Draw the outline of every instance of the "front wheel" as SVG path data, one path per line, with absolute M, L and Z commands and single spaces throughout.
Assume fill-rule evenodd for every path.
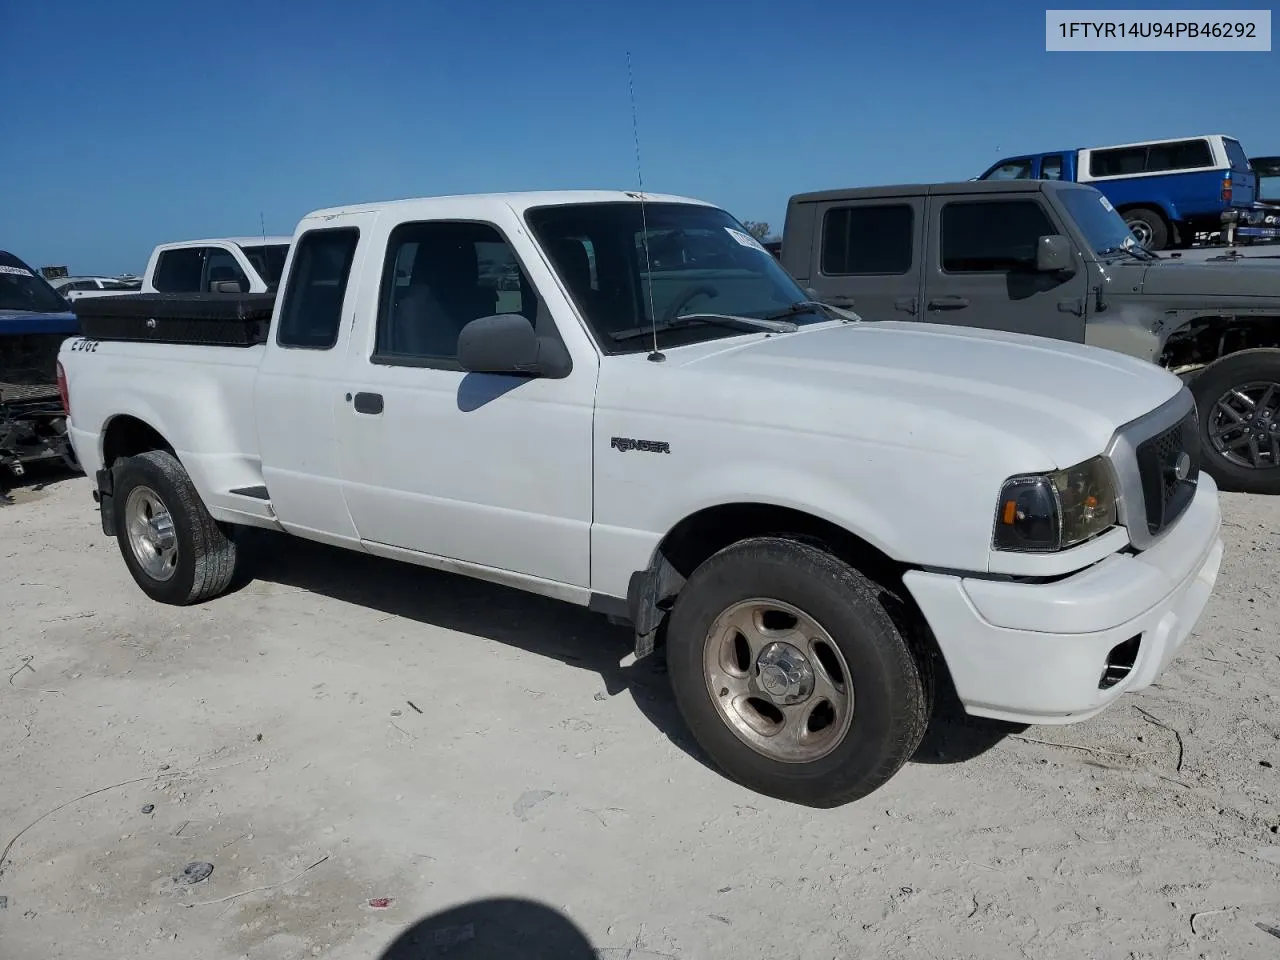
M 927 657 L 915 654 L 872 583 L 846 564 L 816 547 L 785 538 L 744 540 L 717 553 L 695 571 L 676 600 L 667 632 L 667 661 L 678 708 L 700 746 L 728 777 L 762 794 L 808 806 L 831 807 L 864 797 L 888 781 L 915 751 L 925 731 L 932 705 L 932 686 Z
M 210 516 L 184 467 L 171 453 L 154 450 L 124 459 L 116 463 L 112 498 L 117 539 L 121 554 L 136 583 L 152 600 L 181 606 L 198 602 L 225 592 L 235 575 L 237 547 L 225 528 Z
M 1253 493 L 1280 494 L 1280 349 L 1261 348 L 1247 350 L 1226 356 L 1209 365 L 1192 381 L 1191 388 L 1199 410 L 1202 468 L 1211 475 L 1222 489 Z

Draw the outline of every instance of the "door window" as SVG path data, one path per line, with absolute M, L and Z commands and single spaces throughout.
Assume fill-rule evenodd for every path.
M 207 248 L 201 247 L 189 247 L 162 251 L 158 257 L 153 284 L 157 291 L 167 293 L 201 293 L 204 265 Z
M 533 324 L 537 319 L 537 298 L 512 248 L 495 226 L 486 223 L 437 221 L 404 223 L 396 227 L 389 238 L 380 294 L 374 361 L 380 363 L 457 369 L 457 341 L 463 327 L 473 320 L 497 314 L 521 314 Z
M 1041 170 L 1040 179 L 1045 180 L 1061 180 L 1063 171 L 1063 157 L 1059 155 L 1044 156 L 1041 161 Z
M 1057 233 L 1038 202 L 1031 200 L 1003 200 L 999 201 L 952 201 L 943 206 L 941 214 L 941 256 L 943 271 L 950 273 L 982 273 L 1007 272 L 1034 263 L 1039 237 Z
M 821 268 L 825 276 L 874 275 L 900 275 L 908 273 L 912 267 L 914 239 L 914 213 L 909 204 L 875 204 L 857 206 L 835 207 L 826 212 L 823 222 Z

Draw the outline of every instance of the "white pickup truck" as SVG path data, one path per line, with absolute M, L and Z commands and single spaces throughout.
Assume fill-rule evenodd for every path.
M 589 607 L 635 625 L 637 657 L 664 646 L 677 704 L 697 741 L 728 776 L 764 794 L 820 807 L 859 798 L 886 782 L 915 751 L 931 714 L 934 668 L 946 669 L 968 713 L 1032 724 L 1085 719 L 1158 677 L 1198 621 L 1214 586 L 1222 554 L 1217 487 L 1198 471 L 1195 404 L 1177 376 L 1116 352 L 1012 334 L 907 322 L 866 323 L 812 301 L 730 214 L 697 200 L 618 192 L 564 192 L 419 199 L 318 210 L 297 225 L 278 299 L 208 297 L 213 306 L 139 295 L 131 317 L 81 315 L 84 335 L 63 344 L 59 370 L 76 453 L 94 482 L 102 522 L 140 588 L 157 601 L 184 605 L 217 595 L 234 577 L 240 527 L 260 527 L 505 584 Z M 226 318 L 202 335 L 197 315 Z
M 156 245 L 151 254 L 140 285 L 142 293 L 265 293 L 275 290 L 281 277 L 291 238 L 276 236 L 219 238 L 173 242 Z M 139 291 L 106 287 L 98 289 L 72 289 L 65 294 L 71 302 L 82 299 L 127 295 Z

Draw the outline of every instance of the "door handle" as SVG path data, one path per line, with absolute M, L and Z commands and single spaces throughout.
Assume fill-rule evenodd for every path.
M 354 395 L 354 408 L 357 413 L 372 415 L 377 415 L 383 413 L 384 403 L 383 397 L 380 393 L 359 392 Z
M 961 309 L 969 306 L 969 302 L 968 298 L 957 296 L 944 296 L 931 299 L 927 302 L 929 310 L 938 310 Z
M 909 297 L 895 300 L 894 305 L 895 309 L 914 314 L 917 312 L 918 304 L 918 297 Z

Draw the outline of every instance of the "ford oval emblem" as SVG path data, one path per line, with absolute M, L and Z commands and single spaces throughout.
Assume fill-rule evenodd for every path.
M 1178 481 L 1185 481 L 1189 476 L 1191 469 L 1191 457 L 1187 452 L 1183 451 L 1178 456 L 1175 463 L 1175 475 Z

